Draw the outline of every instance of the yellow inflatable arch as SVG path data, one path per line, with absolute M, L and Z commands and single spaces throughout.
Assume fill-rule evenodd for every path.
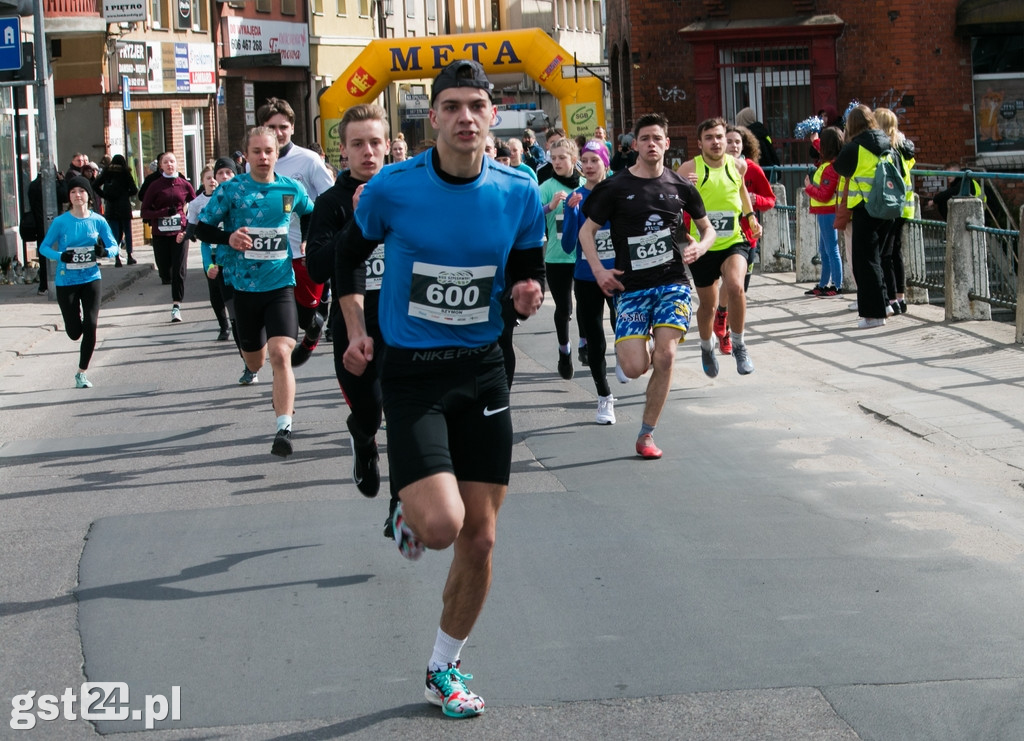
M 345 71 L 319 98 L 322 145 L 327 152 L 336 152 L 338 147 L 338 126 L 345 110 L 354 105 L 373 102 L 391 81 L 411 79 L 431 79 L 448 64 L 459 59 L 475 59 L 490 73 L 527 73 L 559 100 L 563 125 L 570 137 L 592 134 L 597 126 L 604 126 L 604 114 L 602 81 L 595 77 L 563 77 L 562 66 L 573 62 L 572 56 L 540 29 L 525 29 L 514 31 L 373 40 Z

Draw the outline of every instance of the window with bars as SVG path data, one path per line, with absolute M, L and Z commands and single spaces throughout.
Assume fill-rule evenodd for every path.
M 729 120 L 734 120 L 738 111 L 748 107 L 752 108 L 758 121 L 763 122 L 771 134 L 777 149 L 786 149 L 787 140 L 792 143 L 795 124 L 812 114 L 810 48 L 806 46 L 790 45 L 746 46 L 720 50 L 719 59 L 723 114 Z M 792 161 L 790 157 L 784 157 L 782 161 Z

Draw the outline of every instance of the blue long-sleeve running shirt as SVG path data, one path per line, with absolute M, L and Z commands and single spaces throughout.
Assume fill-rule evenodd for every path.
M 544 243 L 545 221 L 538 188 L 531 178 L 485 157 L 481 174 L 470 183 L 456 184 L 446 181 L 434 169 L 432 149 L 414 158 L 388 166 L 366 184 L 354 216 L 365 239 L 385 243 L 384 268 L 379 307 L 381 333 L 389 345 L 412 349 L 446 347 L 479 347 L 496 341 L 503 328 L 500 299 L 506 284 L 506 267 L 511 251 L 540 248 Z
M 73 286 L 92 282 L 101 279 L 100 270 L 95 258 L 95 248 L 100 239 L 106 247 L 107 257 L 116 257 L 120 248 L 105 218 L 91 211 L 86 217 L 78 218 L 70 211 L 62 214 L 53 221 L 43 241 L 39 246 L 39 251 L 43 256 L 57 261 L 57 271 L 55 281 L 56 286 Z M 70 263 L 61 261 L 61 254 L 69 250 L 73 252 L 73 259 Z

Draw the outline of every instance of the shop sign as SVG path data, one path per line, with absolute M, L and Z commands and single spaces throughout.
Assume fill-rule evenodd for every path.
M 167 94 L 172 93 L 199 94 L 215 94 L 217 90 L 216 70 L 213 43 L 118 41 L 115 47 L 115 71 L 118 79 L 128 81 L 128 87 L 131 93 Z
M 308 29 L 305 24 L 259 20 L 233 16 L 225 19 L 227 34 L 228 56 L 233 57 L 280 53 L 282 66 L 309 67 L 309 48 Z
M 146 17 L 145 3 L 141 0 L 103 0 L 102 9 L 102 18 L 107 23 L 131 22 L 144 21 Z
M 148 92 L 148 78 L 147 43 L 139 41 L 120 41 L 116 43 L 115 54 L 116 75 L 119 79 L 127 80 L 131 92 Z
M 425 119 L 429 117 L 429 97 L 425 94 L 405 94 L 405 116 L 409 119 Z

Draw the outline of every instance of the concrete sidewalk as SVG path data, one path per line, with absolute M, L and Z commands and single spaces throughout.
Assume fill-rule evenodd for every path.
M 1014 325 L 997 322 L 946 322 L 941 307 L 911 304 L 909 314 L 890 318 L 885 328 L 856 330 L 857 315 L 847 309 L 853 296 L 822 298 L 804 296 L 805 284 L 796 284 L 792 273 L 754 275 L 748 301 L 748 342 L 756 366 L 791 367 L 794 373 L 811 376 L 840 391 L 853 394 L 864 411 L 929 441 L 973 449 L 1024 471 L 1024 346 L 1014 344 Z M 0 368 L 6 367 L 51 332 L 64 330 L 57 302 L 36 295 L 37 284 L 0 286 Z M 114 268 L 110 263 L 103 266 L 104 302 L 141 280 L 158 281 L 149 244 L 136 249 L 137 265 Z M 732 359 L 722 357 L 722 374 L 732 373 Z M 695 327 L 684 347 L 697 345 Z M 198 249 L 193 249 L 192 266 L 199 265 Z M 198 281 L 194 281 L 191 298 L 195 301 Z
M 38 295 L 39 283 L 28 284 L 0 285 L 0 368 L 6 367 L 52 332 L 62 332 L 64 327 L 58 303 L 47 295 Z M 104 303 L 142 279 L 158 280 L 151 245 L 145 244 L 133 248 L 133 256 L 138 262 L 134 265 L 116 268 L 112 260 L 104 260 L 101 264 Z M 52 294 L 54 285 L 51 279 L 49 288 Z M 198 248 L 192 251 L 198 256 Z

